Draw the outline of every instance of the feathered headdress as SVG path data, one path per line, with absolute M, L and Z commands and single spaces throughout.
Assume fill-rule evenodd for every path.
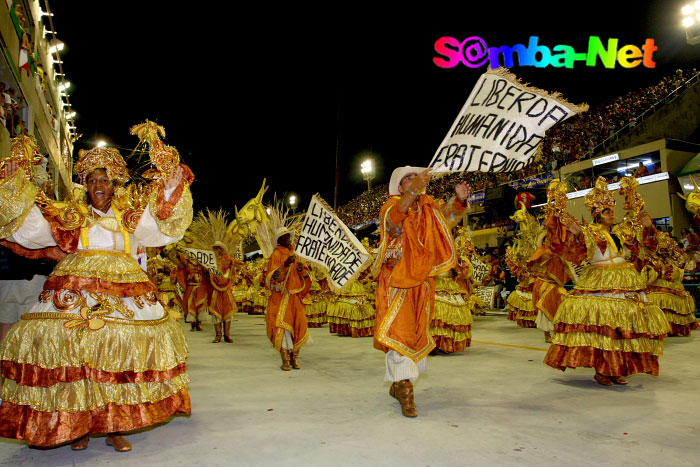
M 221 247 L 226 255 L 233 255 L 239 245 L 234 236 L 227 232 L 229 225 L 226 212 L 222 210 L 213 212 L 207 208 L 206 214 L 200 211 L 188 229 L 192 239 L 191 248 L 212 250 L 216 245 Z
M 585 205 L 591 212 L 594 218 L 598 214 L 602 213 L 602 211 L 609 208 L 614 209 L 616 202 L 612 193 L 608 189 L 607 179 L 601 176 L 596 180 L 595 187 L 585 197 Z
M 290 216 L 289 209 L 285 207 L 283 201 L 275 199 L 273 205 L 269 207 L 269 221 L 256 225 L 257 239 L 265 258 L 269 258 L 277 245 L 277 240 L 283 235 L 288 234 L 292 234 L 292 244 L 294 244 L 296 239 L 296 235 L 302 224 L 298 221 L 304 217 L 301 216 L 295 219 Z
M 621 195 L 625 197 L 625 209 L 631 211 L 635 214 L 638 214 L 645 209 L 645 202 L 642 196 L 636 191 L 639 184 L 635 178 L 631 177 L 624 177 L 620 182 L 620 186 L 619 191 Z

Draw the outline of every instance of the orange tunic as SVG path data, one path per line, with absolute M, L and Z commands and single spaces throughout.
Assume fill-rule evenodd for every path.
M 265 318 L 268 337 L 275 348 L 281 350 L 285 331 L 289 331 L 292 335 L 294 346 L 293 351 L 297 352 L 309 339 L 306 311 L 306 305 L 301 301 L 310 291 L 312 282 L 307 269 L 300 273 L 295 264 L 285 267 L 283 263 L 294 253 L 291 249 L 278 245 L 270 257 L 266 274 L 265 285 L 272 292 L 269 298 Z M 277 270 L 279 273 L 278 278 L 273 280 L 273 275 Z
M 234 314 L 238 311 L 233 295 L 235 281 L 236 265 L 241 262 L 227 255 L 221 255 L 218 261 L 218 265 L 223 277 L 215 275 L 209 272 L 209 311 L 218 321 L 226 321 L 232 318 Z
M 417 362 L 429 354 L 435 344 L 429 332 L 435 297 L 434 276 L 450 269 L 456 264 L 456 250 L 449 226 L 440 209 L 441 205 L 428 195 L 421 195 L 417 204 L 412 206 L 406 214 L 400 212 L 397 204 L 401 197 L 395 196 L 390 198 L 381 209 L 381 239 L 378 256 L 375 261 L 373 275 L 379 279 L 376 294 L 376 304 L 377 318 L 375 324 L 374 347 L 385 352 L 393 350 Z

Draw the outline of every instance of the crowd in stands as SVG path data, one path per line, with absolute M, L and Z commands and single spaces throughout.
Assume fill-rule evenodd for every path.
M 8 88 L 5 83 L 0 82 L 0 125 L 6 127 L 12 138 L 19 135 L 28 134 L 24 122 L 21 117 L 21 113 L 22 107 L 18 99 L 14 88 Z
M 427 193 L 437 198 L 446 199 L 452 195 L 452 187 L 457 183 L 465 181 L 471 185 L 473 192 L 478 192 L 486 189 L 548 173 L 565 165 L 592 157 L 595 148 L 617 132 L 627 127 L 632 128 L 641 122 L 640 118 L 647 110 L 662 103 L 674 91 L 686 85 L 689 79 L 697 76 L 698 72 L 695 68 L 690 71 L 677 70 L 674 75 L 665 77 L 656 85 L 631 92 L 606 104 L 594 107 L 548 130 L 542 143 L 542 158 L 519 171 L 504 173 L 466 172 L 452 173 L 432 180 L 427 189 Z M 366 191 L 345 205 L 338 208 L 337 212 L 342 221 L 352 227 L 363 225 L 376 221 L 379 217 L 379 210 L 386 200 L 389 184 L 383 184 Z M 575 188 L 580 189 L 591 188 L 593 181 L 583 178 Z M 653 170 L 660 171 L 660 165 Z

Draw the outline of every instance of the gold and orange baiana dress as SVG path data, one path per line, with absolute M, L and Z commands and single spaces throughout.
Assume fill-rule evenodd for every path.
M 50 446 L 76 439 L 88 433 L 103 433 L 134 430 L 164 421 L 175 413 L 191 413 L 186 366 L 188 347 L 182 329 L 156 299 L 156 289 L 136 260 L 137 247 L 159 246 L 179 241 L 192 219 L 192 200 L 187 183 L 165 193 L 162 188 L 153 190 L 146 206 L 136 209 L 114 196 L 109 212 L 102 213 L 85 204 L 46 203 L 40 208 L 34 204 L 34 195 L 21 178 L 20 172 L 0 182 L 0 237 L 17 252 L 31 255 L 61 253 L 64 257 L 55 268 L 34 305 L 13 328 L 0 345 L 0 399 L 0 436 L 25 440 L 32 446 Z
M 661 272 L 655 280 L 649 284 L 646 294 L 649 300 L 662 309 L 671 327 L 670 336 L 689 336 L 691 332 L 699 327 L 698 321 L 695 315 L 695 302 L 693 298 L 686 290 L 682 282 L 685 270 L 677 264 L 667 264 L 661 268 Z
M 564 298 L 553 319 L 554 333 L 551 346 L 545 358 L 545 363 L 556 369 L 591 367 L 604 376 L 625 376 L 637 373 L 659 374 L 658 358 L 663 354 L 663 339 L 671 329 L 662 311 L 649 301 L 644 291 L 647 286 L 647 280 L 627 258 L 638 256 L 641 242 L 654 243 L 654 230 L 647 229 L 635 235 L 626 235 L 618 225 L 610 233 L 601 224 L 590 224 L 582 228 L 582 235 L 558 252 L 580 265 L 585 258 L 589 262 L 583 269 L 573 290 Z
M 306 306 L 306 312 L 308 327 L 315 328 L 319 328 L 328 322 L 327 312 L 329 304 L 328 296 L 330 292 L 326 277 L 323 272 L 313 269 L 311 275 L 312 285 L 308 295 L 303 299 Z
M 471 344 L 473 319 L 472 312 L 474 304 L 469 295 L 452 276 L 452 271 L 446 271 L 435 278 L 435 294 L 434 313 L 431 322 L 430 332 L 437 347 L 442 353 L 451 353 L 464 351 Z
M 333 292 L 331 296 L 327 311 L 327 317 L 330 332 L 343 336 L 364 337 L 372 336 L 376 315 L 373 302 L 375 298 L 361 279 L 351 279 L 343 292 Z
M 400 196 L 391 196 L 380 211 L 381 221 L 380 225 L 381 239 L 377 257 L 374 262 L 372 274 L 379 280 L 376 292 L 376 321 L 374 333 L 374 347 L 385 352 L 392 350 L 417 362 L 426 357 L 436 345 L 430 333 L 430 328 L 435 298 L 435 276 L 454 267 L 457 260 L 456 249 L 449 224 L 440 210 L 441 204 L 428 195 L 422 195 L 406 214 L 400 212 L 397 206 Z M 460 206 L 458 216 L 467 206 Z
M 269 259 L 266 275 L 266 287 L 271 291 L 265 316 L 267 334 L 270 341 L 277 351 L 281 351 L 284 339 L 285 331 L 290 331 L 293 345 L 292 351 L 298 352 L 308 340 L 309 336 L 305 305 L 302 300 L 308 293 L 311 287 L 311 280 L 308 269 L 304 267 L 303 271 L 299 273 L 296 262 L 287 267 L 284 266 L 285 261 L 293 254 L 293 250 L 280 245 L 277 245 Z M 277 279 L 273 278 L 275 271 L 279 273 Z

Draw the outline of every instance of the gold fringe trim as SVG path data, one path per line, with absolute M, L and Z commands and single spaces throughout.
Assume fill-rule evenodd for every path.
M 358 320 L 352 320 L 335 317 L 326 316 L 326 321 L 323 322 L 341 325 L 348 325 L 351 327 L 361 329 L 374 327 L 376 319 L 374 317 L 370 319 Z
M 449 338 L 457 342 L 468 340 L 472 338 L 471 330 L 465 333 L 455 331 L 451 329 L 447 328 L 435 327 L 431 327 L 430 332 L 432 336 L 440 336 L 444 337 Z
M 312 315 L 323 315 L 327 314 L 328 302 L 324 300 L 317 302 L 311 304 L 306 307 L 306 312 L 307 316 Z
M 669 322 L 680 326 L 685 326 L 697 322 L 697 318 L 696 318 L 694 313 L 688 314 L 678 314 L 671 311 L 664 311 L 666 317 Z
M 597 296 L 575 295 L 570 295 L 561 304 L 553 321 L 554 324 L 560 323 L 586 325 L 603 326 L 640 333 L 659 336 L 670 332 L 670 327 L 664 314 L 659 307 L 650 303 L 644 303 L 631 300 Z
M 2 380 L 1 398 L 18 405 L 27 405 L 38 411 L 47 412 L 82 412 L 99 409 L 110 403 L 122 405 L 136 405 L 146 403 L 154 403 L 169 397 L 186 388 L 190 380 L 185 372 L 167 381 L 117 384 L 99 383 L 85 379 L 68 383 L 58 383 L 49 387 L 29 386 L 18 385 L 15 381 L 6 378 Z
M 103 318 L 107 324 L 98 331 L 91 331 L 85 327 L 65 329 L 63 321 L 80 315 L 57 313 L 44 313 L 57 319 L 41 319 L 36 314 L 24 315 L 22 320 L 15 324 L 0 345 L 0 360 L 4 360 L 35 365 L 48 370 L 67 366 L 74 367 L 87 366 L 91 368 L 111 372 L 121 372 L 126 371 L 143 372 L 148 370 L 167 371 L 185 362 L 188 354 L 188 345 L 181 327 L 176 321 L 168 317 L 161 320 L 145 321 L 124 320 L 111 318 Z
M 683 315 L 693 314 L 694 319 L 695 303 L 693 297 L 686 293 L 686 295 L 682 297 L 671 293 L 655 292 L 647 292 L 646 295 L 649 301 L 663 310 L 671 310 L 673 313 Z
M 149 282 L 148 277 L 139 265 L 136 259 L 129 255 L 123 256 L 102 250 L 90 250 L 92 253 L 81 253 L 69 255 L 59 262 L 52 272 L 52 276 L 74 276 L 86 278 L 98 278 L 109 282 L 122 283 Z
M 663 341 L 659 340 L 646 338 L 626 339 L 616 339 L 593 333 L 580 333 L 558 334 L 553 335 L 552 343 L 568 347 L 590 347 L 610 351 L 619 351 L 637 353 L 649 353 L 659 356 L 663 355 Z
M 365 320 L 371 318 L 373 319 L 376 315 L 374 308 L 368 304 L 361 305 L 344 303 L 345 302 L 336 302 L 328 305 L 327 314 L 330 320 L 331 317 L 355 321 Z
M 449 325 L 470 325 L 474 322 L 470 308 L 466 305 L 462 306 L 456 306 L 442 302 L 436 300 L 434 308 L 433 320 L 439 320 Z
M 578 280 L 574 289 L 579 290 L 603 291 L 610 290 L 639 291 L 646 289 L 647 284 L 645 278 L 635 270 L 633 263 L 621 263 L 621 266 L 607 267 L 597 267 L 592 265 L 585 267 Z
M 507 301 L 507 305 L 515 311 L 519 310 L 526 311 L 535 311 L 534 303 L 533 303 L 532 299 L 528 300 L 524 300 L 516 290 L 508 295 Z

